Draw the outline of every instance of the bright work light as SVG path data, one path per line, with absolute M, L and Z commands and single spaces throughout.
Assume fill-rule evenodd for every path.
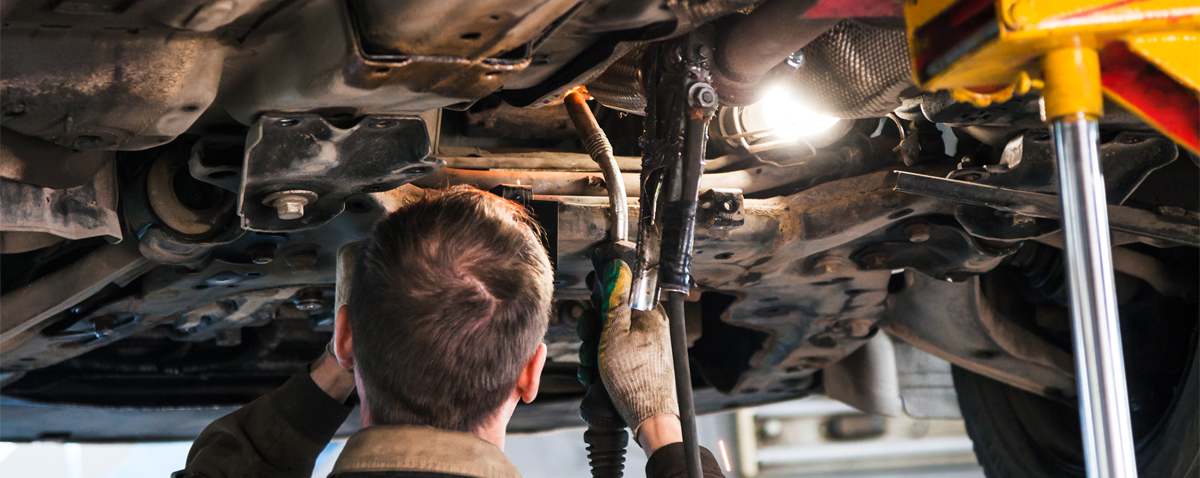
M 776 86 L 767 91 L 759 102 L 744 108 L 741 115 L 741 121 L 747 131 L 768 131 L 780 139 L 791 141 L 821 133 L 835 125 L 840 119 L 819 114 L 807 108 L 794 100 L 782 86 Z

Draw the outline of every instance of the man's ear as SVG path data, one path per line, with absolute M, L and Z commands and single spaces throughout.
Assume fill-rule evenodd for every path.
M 343 368 L 348 370 L 353 368 L 354 364 L 354 360 L 352 352 L 352 333 L 350 324 L 348 306 L 343 305 L 337 312 L 335 319 L 334 338 L 333 337 L 334 351 L 339 364 Z
M 517 390 L 520 394 L 522 400 L 526 403 L 530 403 L 536 398 L 540 384 L 540 379 L 548 352 L 547 347 L 544 343 L 539 345 L 532 356 L 525 365 L 518 380 L 517 386 Z

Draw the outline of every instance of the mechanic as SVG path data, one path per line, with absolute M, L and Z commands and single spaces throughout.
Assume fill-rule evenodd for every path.
M 324 355 L 279 388 L 209 425 L 193 443 L 185 468 L 172 477 L 311 477 L 316 459 L 354 407 L 349 395 L 358 390 L 362 429 L 350 437 L 335 464 L 330 477 L 516 477 L 521 475 L 503 453 L 506 427 L 519 401 L 535 400 L 548 348 L 541 342 L 547 328 L 553 290 L 551 263 L 539 239 L 537 225 L 519 205 L 470 187 L 455 187 L 440 193 L 435 191 L 381 219 L 361 249 L 347 303 L 336 312 L 334 339 Z M 685 477 L 682 435 L 674 387 L 666 319 L 661 309 L 641 314 L 622 303 L 602 332 L 600 368 L 615 405 L 649 458 L 645 473 L 652 478 Z M 723 476 L 710 451 L 702 450 L 705 478 Z M 624 261 L 611 260 L 606 269 L 628 272 Z

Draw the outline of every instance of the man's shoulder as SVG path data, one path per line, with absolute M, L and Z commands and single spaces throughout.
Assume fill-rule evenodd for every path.
M 367 427 L 352 435 L 334 465 L 332 476 L 339 478 L 370 477 L 374 478 L 395 476 L 412 477 L 473 477 L 520 478 L 520 474 L 499 447 L 470 433 L 419 426 L 384 425 Z

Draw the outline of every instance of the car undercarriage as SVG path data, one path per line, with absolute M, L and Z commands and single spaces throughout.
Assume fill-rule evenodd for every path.
M 638 217 L 642 170 L 658 146 L 649 138 L 662 90 L 644 80 L 649 65 L 686 57 L 709 66 L 721 102 L 710 122 L 695 230 L 686 316 L 697 412 L 707 413 L 825 393 L 869 412 L 940 418 L 963 414 L 977 444 L 1007 437 L 981 416 L 1002 408 L 984 398 L 1007 393 L 1018 422 L 1056 429 L 1048 442 L 1080 439 L 1061 219 L 1056 196 L 1059 189 L 1054 145 L 1035 90 L 982 105 L 914 86 L 901 4 L 888 1 L 798 0 L 514 0 L 410 2 L 375 0 L 6 0 L 2 4 L 0 216 L 0 382 L 3 440 L 133 441 L 191 439 L 212 419 L 277 387 L 321 353 L 332 334 L 339 249 L 364 239 L 380 216 L 433 190 L 466 184 L 525 204 L 540 223 L 555 270 L 555 304 L 545 341 L 551 350 L 538 400 L 518 408 L 510 429 L 529 432 L 579 425 L 579 318 L 590 313 L 590 255 L 610 226 L 608 184 L 562 103 L 568 91 L 585 92 L 619 166 L 631 217 Z M 1099 129 L 1135 439 L 1152 449 L 1163 440 L 1195 440 L 1196 430 L 1171 431 L 1171 422 L 1197 422 L 1196 345 L 1200 271 L 1200 158 L 1117 103 L 1107 101 Z M 754 123 L 772 100 L 757 100 L 775 85 L 830 120 L 820 131 L 796 139 L 777 136 Z M 1006 458 L 993 453 L 980 458 L 993 474 Z M 954 367 L 929 365 L 916 354 L 932 354 Z M 712 45 L 693 49 L 685 39 L 699 36 Z M 1082 457 L 1059 459 L 1076 474 Z

